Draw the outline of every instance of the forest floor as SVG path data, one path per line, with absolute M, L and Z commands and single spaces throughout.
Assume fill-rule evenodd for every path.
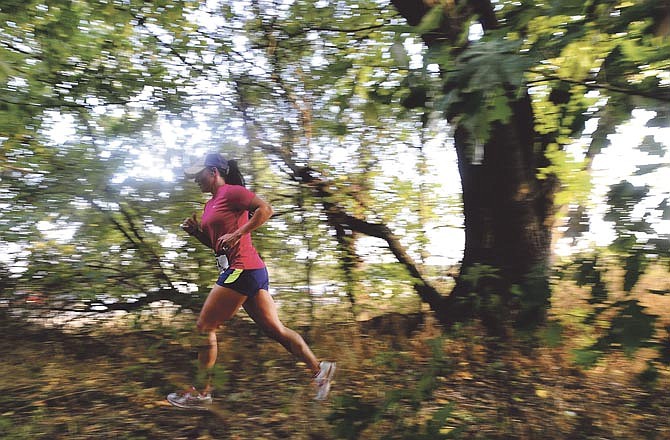
M 653 381 L 639 381 L 639 374 L 647 368 L 643 352 L 631 358 L 613 354 L 590 369 L 580 369 L 572 361 L 567 342 L 578 335 L 563 334 L 562 340 L 515 338 L 503 344 L 493 344 L 475 326 L 445 333 L 428 318 L 407 337 L 401 335 L 411 324 L 396 313 L 366 329 L 357 323 L 332 324 L 302 330 L 318 355 L 338 361 L 338 373 L 328 402 L 314 402 L 308 372 L 277 344 L 261 334 L 242 312 L 220 334 L 220 360 L 214 404 L 210 412 L 185 411 L 172 407 L 164 400 L 167 393 L 184 388 L 195 365 L 193 354 L 184 344 L 181 326 L 192 321 L 192 316 L 184 316 L 167 326 L 76 334 L 22 325 L 5 318 L 0 321 L 0 438 L 13 439 L 428 439 L 449 438 L 502 439 L 670 439 L 670 374 L 667 367 L 659 366 Z

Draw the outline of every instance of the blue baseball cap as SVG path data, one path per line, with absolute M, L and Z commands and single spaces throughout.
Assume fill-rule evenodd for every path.
M 187 177 L 192 177 L 194 176 L 204 169 L 214 167 L 226 170 L 228 169 L 228 161 L 222 157 L 219 153 L 208 153 L 197 161 L 185 169 L 184 172 Z

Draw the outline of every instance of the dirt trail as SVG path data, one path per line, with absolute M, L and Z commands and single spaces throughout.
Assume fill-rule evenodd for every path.
M 390 340 L 388 335 L 362 335 L 350 325 L 309 334 L 318 341 L 316 351 L 338 358 L 338 374 L 330 402 L 314 403 L 306 369 L 292 360 L 279 345 L 259 334 L 254 326 L 238 318 L 221 334 L 222 362 L 216 404 L 212 412 L 181 411 L 168 405 L 163 396 L 188 381 L 188 372 L 194 368 L 193 355 L 179 343 L 179 334 L 166 330 L 132 331 L 100 337 L 67 335 L 45 330 L 37 331 L 4 322 L 0 325 L 0 439 L 245 439 L 424 438 L 433 428 L 445 438 L 592 439 L 670 439 L 670 402 L 667 369 L 661 370 L 655 388 L 638 387 L 631 370 L 637 368 L 635 360 L 613 357 L 596 369 L 584 372 L 570 364 L 563 349 L 504 346 L 493 350 L 477 333 L 446 338 L 436 328 L 424 324 L 410 339 Z M 432 425 L 447 407 L 436 428 Z

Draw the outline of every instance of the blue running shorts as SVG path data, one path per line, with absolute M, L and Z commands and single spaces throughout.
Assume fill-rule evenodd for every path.
M 269 286 L 269 276 L 266 268 L 248 270 L 244 269 L 238 269 L 228 268 L 220 274 L 215 284 L 232 289 L 251 298 L 257 294 L 260 289 L 268 290 Z

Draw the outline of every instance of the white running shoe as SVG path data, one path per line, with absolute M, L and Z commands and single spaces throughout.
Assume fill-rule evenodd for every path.
M 168 394 L 167 399 L 168 402 L 173 405 L 180 408 L 202 410 L 207 410 L 208 406 L 212 404 L 212 398 L 210 393 L 204 394 L 199 393 L 193 386 L 191 389 L 182 393 L 172 393 Z
M 314 382 L 317 389 L 315 400 L 324 400 L 327 398 L 331 385 L 331 381 L 334 377 L 336 369 L 336 362 L 321 361 L 319 365 L 320 369 L 319 373 L 314 377 Z

